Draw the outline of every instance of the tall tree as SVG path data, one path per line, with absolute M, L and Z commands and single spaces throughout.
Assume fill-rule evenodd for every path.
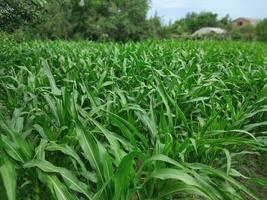
M 138 40 L 142 38 L 142 37 L 145 33 L 145 27 L 146 15 L 149 7 L 148 2 L 147 0 L 125 0 L 123 1 L 119 1 L 117 8 L 116 20 L 115 25 L 116 23 L 116 34 L 114 37 L 118 40 L 126 41 L 130 39 L 134 40 Z
M 44 10 L 42 8 L 43 2 L 39 0 L 19 0 L 21 1 L 15 0 L 1 0 L 0 3 L 0 29 L 6 31 L 11 32 L 17 29 L 22 26 L 35 22 L 40 19 L 41 15 Z
M 2 7 L 8 10 L 8 15 L 0 16 L 0 23 L 5 29 L 13 31 L 22 26 L 24 33 L 36 37 L 52 39 L 71 39 L 75 38 L 95 40 L 113 40 L 118 41 L 139 40 L 145 37 L 147 28 L 147 22 L 146 17 L 149 7 L 149 0 L 56 0 L 52 1 L 38 0 L 3 0 Z M 41 1 L 47 2 L 42 4 Z
M 191 33 L 199 29 L 199 28 L 206 27 L 212 27 L 217 25 L 217 14 L 210 12 L 202 12 L 198 14 L 193 12 L 187 14 L 184 20 L 185 20 L 186 24 L 188 29 Z

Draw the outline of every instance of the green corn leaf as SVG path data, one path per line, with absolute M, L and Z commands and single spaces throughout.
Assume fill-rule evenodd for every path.
M 31 168 L 36 167 L 40 169 L 45 172 L 52 173 L 59 173 L 63 178 L 66 183 L 69 187 L 69 188 L 73 190 L 84 194 L 88 199 L 92 199 L 91 195 L 89 193 L 86 185 L 78 180 L 76 176 L 70 171 L 64 168 L 54 166 L 53 164 L 47 161 L 43 160 L 33 160 L 24 164 L 24 168 Z
M 16 200 L 17 188 L 17 173 L 14 165 L 6 156 L 2 154 L 1 157 L 0 170 L 0 174 L 2 178 L 3 183 L 7 194 L 8 200 Z
M 52 73 L 49 67 L 47 60 L 43 59 L 41 59 L 41 63 L 43 67 L 44 72 L 46 75 L 49 81 L 51 88 L 52 93 L 55 95 L 60 95 L 61 93 L 60 88 L 59 90 L 56 84 L 56 82 Z
M 69 192 L 67 188 L 56 176 L 50 175 L 42 175 L 42 180 L 47 184 L 50 189 L 52 193 L 56 198 L 58 200 L 78 200 L 78 198 L 74 195 Z

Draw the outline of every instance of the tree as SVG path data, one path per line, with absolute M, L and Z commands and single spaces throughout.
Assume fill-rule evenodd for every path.
M 42 14 L 40 14 L 44 11 L 42 8 L 42 2 L 40 1 L 28 0 L 4 0 L 0 1 L 0 29 L 8 32 L 12 32 L 19 28 L 19 27 L 27 25 L 31 23 L 33 23 L 39 20 Z
M 0 6 L 0 28 L 5 31 L 14 32 L 15 30 L 31 37 L 35 38 L 35 37 L 51 39 L 72 39 L 74 38 L 96 40 L 114 40 L 118 41 L 139 40 L 145 37 L 147 25 L 146 15 L 149 7 L 149 0 L 57 0 L 53 1 L 37 0 L 2 0 Z M 43 4 L 41 1 L 47 2 Z
M 115 21 L 116 31 L 114 37 L 117 41 L 126 41 L 130 39 L 133 40 L 138 40 L 142 39 L 146 32 L 145 27 L 146 29 L 146 16 L 148 11 L 149 5 L 147 0 L 125 0 L 123 1 L 118 1 L 117 6 L 117 10 L 115 16 Z
M 154 39 L 161 38 L 166 38 L 170 37 L 171 32 L 171 28 L 170 30 L 171 25 L 166 26 L 166 25 L 164 26 L 160 17 L 159 17 L 156 12 L 155 15 L 147 20 L 146 21 L 146 38 Z
M 145 34 L 146 16 L 148 9 L 148 0 L 113 0 L 91 1 L 83 1 L 71 0 L 67 7 L 70 8 L 61 11 L 68 10 L 70 11 L 64 19 L 71 25 L 71 29 L 69 35 L 70 38 L 74 38 L 76 37 L 85 39 L 96 40 L 114 40 L 119 41 L 136 40 L 140 40 L 143 36 Z
M 72 30 L 74 25 L 70 22 L 70 18 L 72 17 L 72 10 L 74 2 L 75 1 L 68 0 L 70 1 L 62 0 L 58 0 L 54 1 L 50 1 L 46 3 L 44 7 L 46 11 L 47 12 L 43 14 L 42 19 L 42 23 L 36 24 L 32 24 L 28 32 L 32 32 L 37 36 L 44 39 L 70 39 L 71 37 Z
M 186 17 L 179 20 L 175 21 L 171 28 L 173 32 L 173 34 L 178 35 L 190 34 L 203 27 L 218 27 L 216 26 L 223 27 L 227 27 L 230 22 L 230 20 L 228 16 L 225 17 L 220 20 L 217 19 L 217 14 L 210 12 L 204 12 L 198 13 L 200 14 L 193 12 L 189 12 L 191 13 L 187 13 Z
M 183 19 L 175 21 L 171 26 L 171 28 L 170 28 L 173 35 L 179 35 L 179 36 L 183 35 L 187 34 L 186 35 L 190 33 L 187 23 L 187 21 L 184 17 Z
M 230 29 L 231 25 L 231 21 L 232 21 L 229 15 L 224 16 L 226 17 L 221 18 L 218 22 L 217 26 L 222 28 L 229 29 Z
M 189 32 L 192 33 L 200 28 L 205 27 L 212 27 L 217 26 L 217 14 L 210 12 L 202 12 L 198 14 L 193 12 L 187 14 L 184 20 L 186 25 Z
M 176 21 L 170 26 L 170 29 L 173 35 L 176 36 L 188 35 L 203 27 L 218 27 L 225 28 L 229 29 L 230 27 L 231 20 L 228 14 L 224 17 L 220 19 L 217 18 L 218 15 L 214 13 L 210 12 L 203 12 L 199 13 L 191 12 L 186 15 L 186 17 Z

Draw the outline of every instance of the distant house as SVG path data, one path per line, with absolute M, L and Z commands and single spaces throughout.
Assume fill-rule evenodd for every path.
M 232 21 L 232 28 L 238 28 L 249 25 L 252 26 L 256 26 L 259 21 L 260 20 L 248 18 L 239 17 L 241 18 L 238 18 Z
M 193 37 L 198 37 L 210 35 L 214 34 L 217 35 L 223 35 L 227 33 L 228 32 L 224 29 L 215 27 L 205 27 L 201 28 L 193 33 L 192 36 Z

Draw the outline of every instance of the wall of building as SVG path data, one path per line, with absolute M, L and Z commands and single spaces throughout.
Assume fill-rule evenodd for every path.
M 240 19 L 236 20 L 232 22 L 232 26 L 233 28 L 237 28 L 248 25 L 251 25 L 250 21 L 243 19 Z

